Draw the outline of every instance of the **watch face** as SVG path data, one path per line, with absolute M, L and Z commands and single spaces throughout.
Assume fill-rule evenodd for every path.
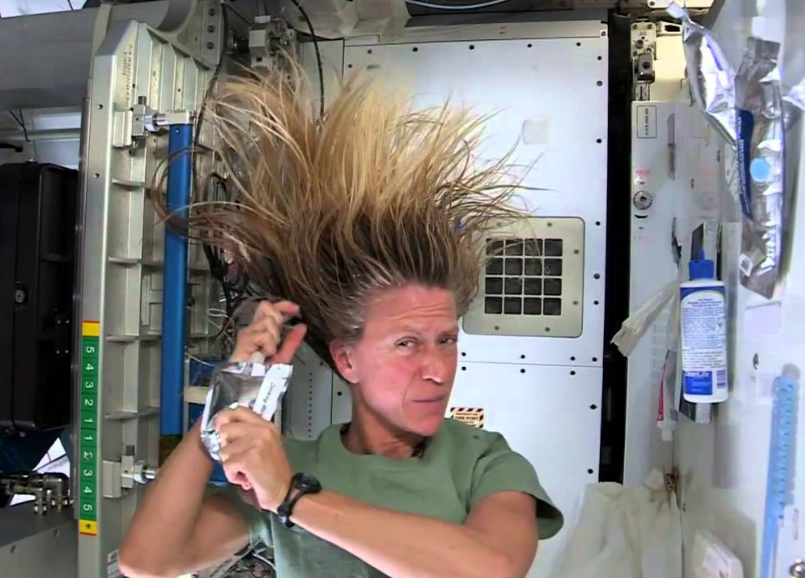
M 303 475 L 298 479 L 297 483 L 297 487 L 301 490 L 305 492 L 316 492 L 321 490 L 321 485 L 319 481 L 312 476 L 307 475 Z

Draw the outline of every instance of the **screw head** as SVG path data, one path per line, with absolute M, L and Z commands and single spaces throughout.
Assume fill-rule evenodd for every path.
M 20 304 L 24 304 L 28 299 L 28 292 L 24 289 L 16 289 L 14 295 L 15 303 Z
M 635 207 L 639 210 L 646 210 L 652 205 L 653 201 L 653 196 L 647 191 L 637 191 L 633 198 L 633 203 Z

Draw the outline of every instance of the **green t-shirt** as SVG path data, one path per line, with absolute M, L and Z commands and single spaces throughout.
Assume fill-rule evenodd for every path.
M 307 441 L 285 439 L 284 444 L 292 470 L 313 475 L 321 482 L 324 488 L 380 508 L 434 517 L 457 524 L 463 523 L 472 507 L 490 494 L 507 491 L 520 491 L 536 498 L 540 540 L 556 535 L 563 525 L 563 515 L 553 505 L 540 484 L 534 468 L 525 458 L 512 450 L 500 434 L 477 429 L 448 418 L 438 433 L 430 440 L 421 456 L 400 460 L 378 456 L 353 454 L 342 445 L 339 425 L 328 427 L 317 440 Z M 232 492 L 224 492 L 249 522 L 251 545 L 262 541 L 273 548 L 279 578 L 306 578 L 334 576 L 356 578 L 378 578 L 384 575 L 351 554 L 297 527 L 289 529 L 283 526 L 275 515 L 255 508 L 243 502 Z

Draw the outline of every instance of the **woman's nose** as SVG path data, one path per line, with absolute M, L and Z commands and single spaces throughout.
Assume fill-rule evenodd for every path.
M 452 361 L 446 358 L 450 357 L 439 350 L 431 350 L 426 353 L 422 361 L 421 372 L 421 378 L 432 381 L 438 384 L 444 384 L 449 373 L 449 365 Z

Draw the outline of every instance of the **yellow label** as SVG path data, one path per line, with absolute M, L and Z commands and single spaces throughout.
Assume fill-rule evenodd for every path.
M 450 417 L 458 421 L 479 429 L 484 429 L 484 408 L 478 408 L 454 407 L 450 409 Z
M 82 335 L 85 337 L 100 337 L 100 323 L 95 321 L 84 321 L 82 325 Z
M 89 520 L 79 520 L 79 530 L 82 535 L 86 535 L 97 536 L 97 522 Z

